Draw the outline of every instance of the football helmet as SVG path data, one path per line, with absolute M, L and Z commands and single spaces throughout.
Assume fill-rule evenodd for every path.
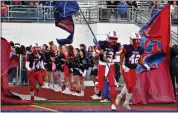
M 115 45 L 116 44 L 118 39 L 118 35 L 117 35 L 116 31 L 111 31 L 107 33 L 107 39 L 106 39 L 110 45 Z
M 139 33 L 137 33 L 133 32 L 132 34 L 131 32 L 130 39 L 130 43 L 135 47 L 141 46 L 140 45 L 141 37 Z
M 32 45 L 32 50 L 35 55 L 39 53 L 40 53 L 41 49 L 41 46 L 37 43 L 36 43 Z

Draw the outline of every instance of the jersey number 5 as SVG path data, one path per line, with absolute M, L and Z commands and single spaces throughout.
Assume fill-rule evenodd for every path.
M 129 62 L 130 60 L 131 64 L 135 64 L 138 63 L 138 59 L 140 58 L 140 55 L 133 54 L 129 59 Z

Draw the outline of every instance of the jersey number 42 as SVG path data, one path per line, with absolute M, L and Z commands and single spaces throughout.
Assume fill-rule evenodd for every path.
M 137 64 L 138 62 L 139 57 L 140 59 L 140 55 L 133 54 L 129 59 L 130 63 L 133 64 Z

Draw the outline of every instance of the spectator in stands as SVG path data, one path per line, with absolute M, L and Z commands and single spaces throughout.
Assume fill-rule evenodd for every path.
M 171 47 L 170 54 L 170 73 L 173 86 L 174 92 L 175 98 L 176 96 L 175 81 L 175 77 L 176 78 L 176 82 L 178 85 L 178 45 L 174 45 Z
M 159 11 L 159 6 L 157 2 L 158 1 L 153 0 L 151 6 L 152 14 L 151 12 L 151 17 L 152 17 L 158 13 Z
M 171 6 L 171 15 L 172 23 L 177 24 L 178 24 L 178 2 L 174 1 L 172 1 L 170 8 Z
M 8 7 L 5 3 L 4 5 L 4 2 L 1 2 L 1 18 L 4 22 L 6 16 L 7 16 L 8 11 Z
M 110 18 L 113 14 L 116 19 L 117 17 L 117 7 L 118 1 L 112 0 L 110 1 L 108 1 L 106 2 L 107 8 L 111 9 L 110 10 Z
M 131 20 L 134 20 L 134 18 L 136 23 L 137 19 L 137 12 L 138 14 L 137 10 L 138 6 L 136 1 L 127 1 L 128 6 L 131 7 L 132 7 L 130 13 L 131 16 L 130 17 Z M 133 15 L 133 16 L 132 17 L 132 15 Z
M 167 1 L 160 1 L 159 6 L 160 10 L 161 9 L 165 6 L 166 2 Z
M 10 3 L 13 5 L 22 5 L 22 1 L 20 0 L 15 0 Z
M 118 6 L 118 11 L 121 17 L 121 19 L 123 19 L 127 18 L 128 9 L 128 5 L 126 1 L 124 0 L 120 2 Z

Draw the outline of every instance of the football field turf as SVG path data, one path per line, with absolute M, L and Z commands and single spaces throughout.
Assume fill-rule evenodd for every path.
M 83 101 L 73 100 L 75 101 L 56 101 L 52 100 L 54 101 L 35 101 L 35 104 L 33 105 L 5 105 L 1 107 L 1 111 L 4 112 L 23 112 L 21 111 L 28 112 L 65 112 L 83 112 L 81 111 L 88 112 L 108 112 L 112 110 L 110 109 L 111 103 L 102 103 L 97 100 Z M 132 111 L 136 111 L 141 112 L 141 111 L 145 112 L 150 111 L 169 112 L 178 112 L 178 106 L 177 108 L 178 103 L 177 101 L 177 103 L 171 104 L 156 104 L 138 105 L 130 105 L 132 109 Z M 117 106 L 117 111 L 125 111 L 121 102 L 121 106 Z

